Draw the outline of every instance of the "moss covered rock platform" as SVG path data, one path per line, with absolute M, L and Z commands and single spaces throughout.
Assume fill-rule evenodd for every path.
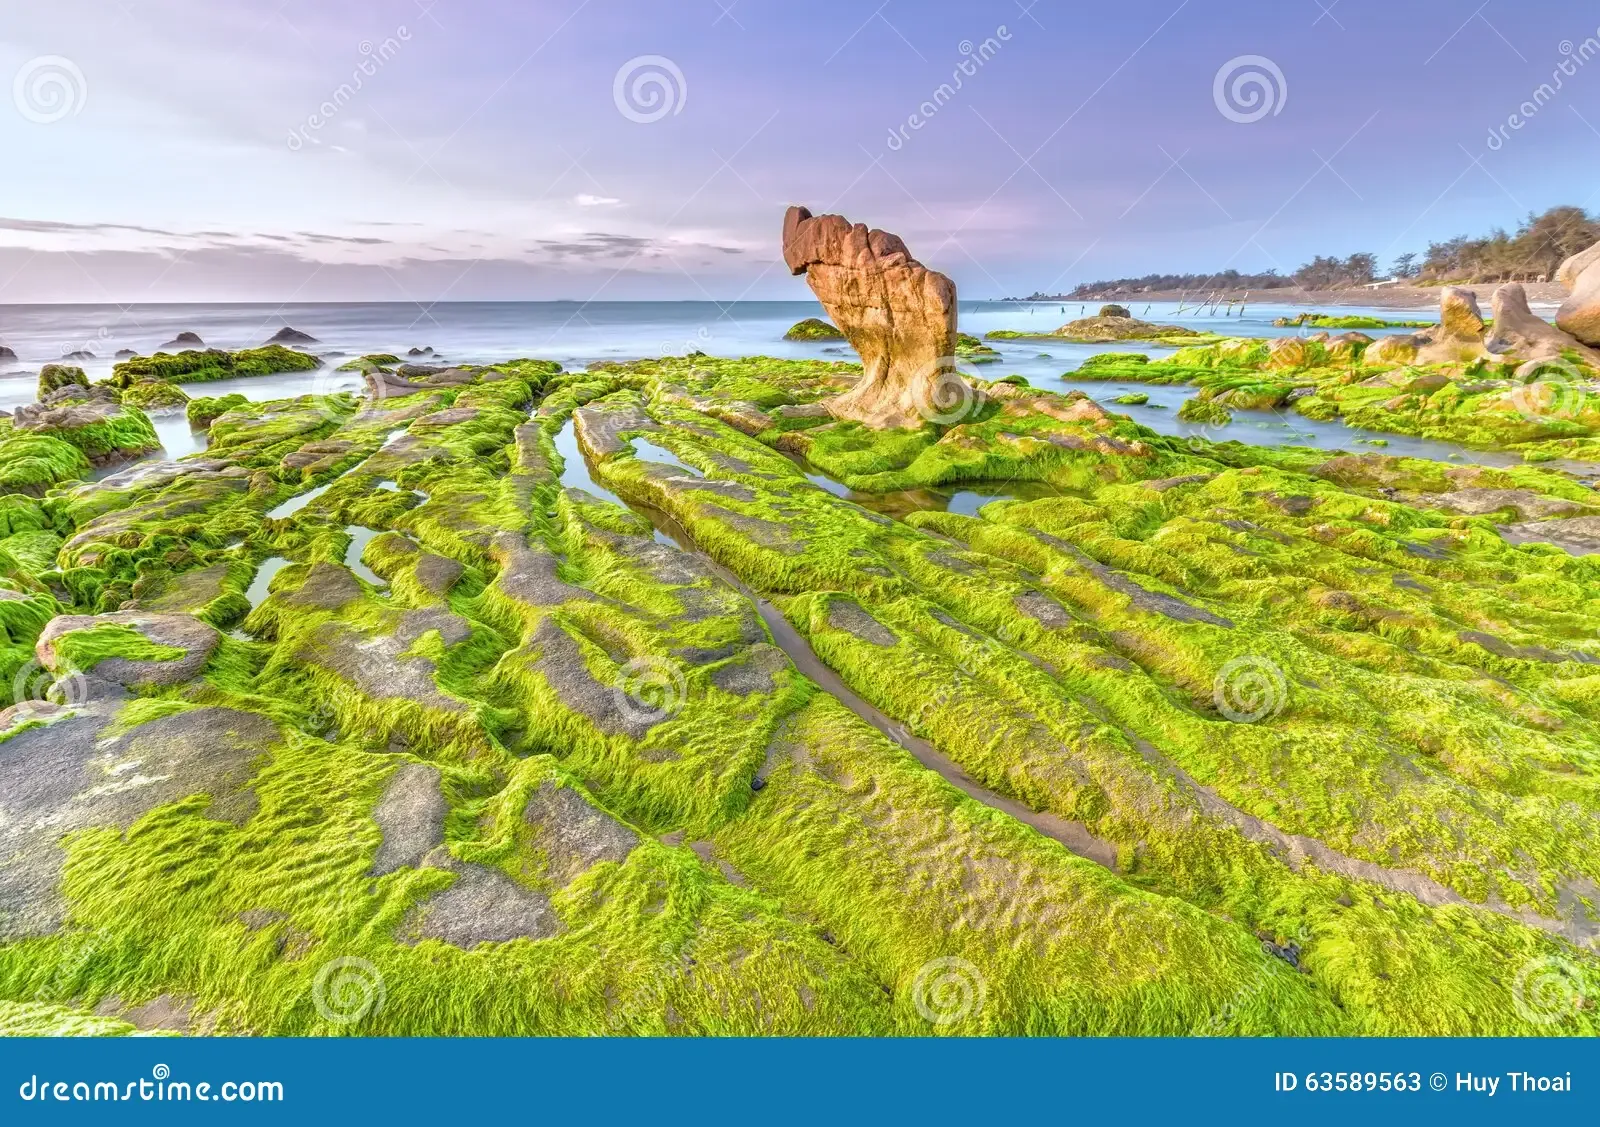
M 1538 1008 L 1525 983 L 1555 967 L 1581 997 L 1600 997 L 1600 558 L 1506 537 L 1502 524 L 1600 516 L 1592 489 L 1552 467 L 1500 469 L 1167 438 L 1086 397 L 978 379 L 966 408 L 915 430 L 874 431 L 816 409 L 861 377 L 854 364 L 695 356 L 566 370 L 537 360 L 370 381 L 383 395 L 191 400 L 207 449 L 88 481 L 89 443 L 50 431 L 0 433 L 0 674 L 20 698 L 0 718 L 0 1013 L 7 1031 L 490 1035 L 1597 1034 L 1593 1007 Z M 1368 404 L 1366 367 L 1319 341 L 1291 359 L 1248 341 L 1122 366 L 1117 379 L 1169 380 L 1256 401 L 1306 388 L 1341 411 Z M 1385 387 L 1385 418 L 1498 418 L 1476 389 L 1439 411 L 1419 372 Z M 1486 426 L 1487 440 L 1581 454 L 1590 423 L 1554 435 Z M 982 488 L 981 507 L 928 501 Z

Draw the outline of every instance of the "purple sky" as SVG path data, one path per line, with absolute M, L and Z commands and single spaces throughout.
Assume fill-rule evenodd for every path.
M 1560 202 L 1600 207 L 1600 42 L 1600 7 L 1568 0 L 1404 0 L 1025 2 L 694 0 L 438 0 L 57 0 L 13 7 L 0 31 L 0 78 L 12 79 L 0 116 L 7 185 L 0 208 L 0 302 L 61 301 L 805 298 L 805 284 L 783 272 L 776 243 L 784 205 L 796 201 L 901 233 L 919 259 L 950 274 L 969 299 L 1069 288 L 1077 280 L 1154 271 L 1293 268 L 1316 253 L 1376 252 L 1382 262 L 1458 233 L 1480 233 Z M 1276 109 L 1253 121 L 1229 120 L 1213 98 L 1217 74 L 1244 55 L 1271 60 L 1283 82 L 1257 62 L 1229 72 L 1267 74 Z M 643 57 L 631 74 L 664 74 L 672 105 L 659 120 L 616 90 L 618 74 Z M 964 58 L 972 73 L 922 114 Z M 1535 95 L 1565 61 L 1562 88 Z

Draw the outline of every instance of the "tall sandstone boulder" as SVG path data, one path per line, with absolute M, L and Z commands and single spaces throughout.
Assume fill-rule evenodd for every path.
M 791 206 L 785 215 L 782 237 L 784 260 L 793 275 L 804 274 L 813 292 L 862 359 L 864 373 L 856 387 L 824 404 L 832 415 L 881 429 L 922 426 L 926 421 L 953 422 L 981 397 L 955 371 L 957 328 L 956 286 L 949 278 L 916 262 L 899 236 L 857 224 L 835 214 L 815 216 L 802 206 Z
M 1490 352 L 1509 355 L 1522 360 L 1545 360 L 1561 358 L 1564 352 L 1575 352 L 1591 366 L 1600 368 L 1600 354 L 1589 348 L 1568 333 L 1546 322 L 1531 311 L 1523 286 L 1518 283 L 1509 283 L 1498 288 L 1493 297 L 1493 329 L 1486 342 Z
M 1365 358 L 1368 362 L 1401 364 L 1467 362 L 1489 355 L 1484 342 L 1485 324 L 1473 290 L 1446 286 L 1441 293 L 1440 324 L 1413 334 L 1400 334 L 1381 338 L 1367 349 Z
M 1559 309 L 1556 318 L 1557 327 L 1586 345 L 1600 346 L 1600 243 L 1563 261 L 1555 277 L 1570 293 Z

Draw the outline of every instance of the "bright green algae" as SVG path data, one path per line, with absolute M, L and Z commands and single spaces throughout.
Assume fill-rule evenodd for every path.
M 193 350 L 173 354 L 158 352 L 151 356 L 130 358 L 114 365 L 111 383 L 118 388 L 130 388 L 143 381 L 161 381 L 175 383 L 195 383 L 242 377 L 311 370 L 322 365 L 317 357 L 275 344 L 232 352 L 219 349 Z
M 1488 516 L 1444 512 L 1427 499 L 1469 487 L 1519 489 L 1578 504 L 1584 487 L 1542 469 L 1478 472 L 1395 459 L 1175 442 L 1080 398 L 996 383 L 958 424 L 878 434 L 803 410 L 853 382 L 850 364 L 694 357 L 564 372 L 539 361 L 495 366 L 468 385 L 368 403 L 319 399 L 217 405 L 203 466 L 119 488 L 82 484 L 0 510 L 12 534 L 62 537 L 49 590 L 0 604 L 12 654 L 25 654 L 51 614 L 149 609 L 236 627 L 199 678 L 113 706 L 102 732 L 156 755 L 176 723 L 224 714 L 233 731 L 269 732 L 229 784 L 153 806 L 129 826 L 86 826 L 67 837 L 62 926 L 0 945 L 0 991 L 26 1029 L 165 995 L 182 1001 L 194 1030 L 290 1034 L 735 1033 L 1594 1033 L 1588 1010 L 1546 1025 L 1526 1018 L 1512 993 L 1520 967 L 1553 958 L 1600 985 L 1584 944 L 1596 864 L 1596 563 L 1548 547 L 1507 545 Z M 852 690 L 990 790 L 1079 831 L 1046 834 L 949 784 L 799 671 L 776 647 L 747 590 L 762 598 Z M 417 935 L 447 892 L 496 878 L 548 907 L 541 936 L 460 945 Z M 1057 495 L 892 521 L 807 481 L 818 470 L 860 490 L 1029 481 Z M 385 793 L 408 767 L 432 768 L 444 814 L 435 851 L 374 877 Z M 631 850 L 573 873 L 540 813 L 561 793 L 637 836 Z M 336 958 L 364 960 L 385 985 L 383 1004 L 347 1024 L 318 1009 L 317 973 Z M 1267 662 L 1282 677 L 1279 707 L 1253 724 L 1227 718 L 1214 691 L 1225 666 Z M 927 967 L 942 957 L 983 982 L 982 1001 L 947 1021 L 928 1018 Z M 569 425 L 590 457 L 593 478 L 639 511 L 563 488 L 555 435 Z M 162 659 L 140 634 L 96 628 L 67 635 L 96 658 Z M 287 559 L 254 609 L 245 594 L 266 559 Z M 382 583 L 351 573 L 352 528 L 375 532 L 358 558 Z M 660 543 L 647 516 L 706 555 Z M 622 706 L 613 687 L 633 679 L 647 698 Z M 326 485 L 291 516 L 266 514 Z
M 1314 420 L 1340 419 L 1352 426 L 1520 454 L 1526 461 L 1600 460 L 1600 384 L 1578 356 L 1527 363 L 1490 357 L 1465 364 L 1395 364 L 1367 360 L 1371 344 L 1355 339 L 1314 340 L 1290 337 L 1272 341 L 1233 339 L 1213 345 L 1184 348 L 1158 361 L 1139 354 L 1109 353 L 1092 357 L 1070 375 L 1075 380 L 1109 380 L 1197 386 L 1199 403 L 1230 409 L 1290 408 Z

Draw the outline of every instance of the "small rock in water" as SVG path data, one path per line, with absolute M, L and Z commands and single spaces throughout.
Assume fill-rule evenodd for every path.
M 290 327 L 286 326 L 278 330 L 266 343 L 293 344 L 307 344 L 320 343 L 315 337 Z

